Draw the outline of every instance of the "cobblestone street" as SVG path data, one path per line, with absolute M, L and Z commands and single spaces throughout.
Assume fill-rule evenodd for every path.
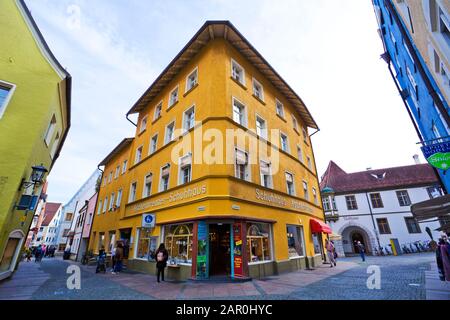
M 111 299 L 115 300 L 178 299 L 238 299 L 242 300 L 291 299 L 307 300 L 311 299 L 348 300 L 356 299 L 371 300 L 418 300 L 426 298 L 425 283 L 425 273 L 434 262 L 434 254 L 416 254 L 397 257 L 369 257 L 364 263 L 357 257 L 339 259 L 337 268 L 331 268 L 327 264 L 313 270 L 303 270 L 251 281 L 234 283 L 226 282 L 197 282 L 193 281 L 157 283 L 154 275 L 126 272 L 119 275 L 105 274 L 95 274 L 95 267 L 81 266 L 81 290 L 67 290 L 66 282 L 69 275 L 65 272 L 71 263 L 57 259 L 47 259 L 38 264 L 31 262 L 23 262 L 13 278 L 0 283 L 0 299 L 30 299 L 34 300 L 51 299 Z M 366 283 L 369 275 L 366 268 L 371 265 L 378 265 L 381 271 L 381 288 L 372 290 L 367 288 Z

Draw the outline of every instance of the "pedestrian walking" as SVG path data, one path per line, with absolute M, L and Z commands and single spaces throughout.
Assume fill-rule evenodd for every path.
M 101 270 L 104 274 L 106 271 L 106 255 L 104 247 L 102 247 L 99 251 L 98 257 L 97 258 L 97 262 L 96 273 L 99 273 Z
M 34 254 L 35 256 L 35 262 L 40 262 L 42 253 L 42 247 L 40 244 L 35 250 Z
M 114 270 L 112 273 L 112 274 L 116 274 L 121 272 L 122 270 L 122 266 L 124 253 L 123 246 L 122 242 L 118 242 L 117 245 L 117 247 L 115 251 L 115 263 Z
M 30 248 L 27 248 L 25 252 L 26 260 L 28 262 L 30 262 L 32 257 L 32 250 L 31 252 Z
M 113 244 L 109 247 L 111 248 L 111 264 L 112 264 L 111 269 L 112 273 L 114 271 L 115 263 L 115 253 L 117 248 L 117 244 Z
M 157 272 L 157 281 L 159 284 L 160 280 L 160 275 L 162 281 L 166 281 L 164 279 L 164 270 L 167 265 L 168 256 L 168 252 L 165 247 L 164 243 L 161 243 L 155 254 L 157 262 L 156 264 Z
M 363 262 L 365 262 L 365 248 L 363 244 L 359 241 L 357 241 L 357 247 L 360 254 L 360 256 Z
M 442 237 L 439 241 L 437 256 L 438 261 L 438 269 L 439 267 L 439 260 L 441 260 L 441 268 L 440 270 L 442 275 L 440 276 L 441 280 L 446 281 L 450 281 L 450 244 L 447 240 L 446 242 L 446 237 Z M 438 257 L 439 254 L 440 257 Z
M 333 243 L 327 239 L 325 241 L 325 245 L 327 252 L 328 257 L 330 261 L 330 267 L 336 266 L 336 261 L 334 256 L 335 252 L 335 249 Z

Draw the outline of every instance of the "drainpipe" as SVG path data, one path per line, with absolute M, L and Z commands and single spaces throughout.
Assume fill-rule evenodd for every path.
M 378 234 L 376 227 L 372 210 L 369 199 L 367 192 L 365 192 L 366 197 L 370 213 L 376 238 L 378 246 L 378 250 L 377 248 L 378 251 L 381 247 Z
M 129 120 L 129 114 L 126 114 L 126 119 L 136 127 L 137 127 L 137 123 L 136 125 L 130 118 Z

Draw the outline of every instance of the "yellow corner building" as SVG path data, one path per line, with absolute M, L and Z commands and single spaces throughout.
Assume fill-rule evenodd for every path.
M 50 171 L 59 155 L 70 126 L 71 76 L 61 66 L 51 52 L 23 0 L 1 0 L 0 5 L 0 208 L 0 280 L 11 276 L 20 260 L 19 255 L 32 221 L 35 209 L 45 182 L 45 174 Z
M 308 128 L 319 130 L 307 108 L 299 97 L 229 21 L 208 21 L 203 26 L 160 75 L 126 115 L 139 114 L 135 137 L 124 139 L 100 164 L 104 170 L 89 246 L 96 254 L 102 246 L 110 253 L 118 239 L 125 243 L 126 266 L 130 269 L 147 272 L 155 272 L 154 251 L 163 242 L 169 252 L 168 277 L 174 279 L 203 279 L 219 276 L 238 278 L 255 278 L 315 266 L 322 263 L 324 233 L 331 232 L 324 223 L 313 151 Z

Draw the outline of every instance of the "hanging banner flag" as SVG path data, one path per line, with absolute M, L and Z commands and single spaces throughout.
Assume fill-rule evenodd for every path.
M 197 245 L 197 268 L 196 276 L 200 279 L 204 279 L 208 277 L 208 263 L 207 259 L 208 253 L 208 227 L 205 221 L 200 221 L 198 224 L 198 231 L 197 236 L 198 240 Z
M 234 267 L 234 276 L 237 277 L 242 277 L 244 276 L 243 271 L 243 254 L 242 252 L 243 248 L 242 243 L 243 245 L 242 236 L 242 227 L 241 223 L 235 223 L 234 225 L 233 223 L 234 249 L 234 257 L 233 261 Z
M 424 146 L 421 148 L 424 155 L 428 163 L 434 167 L 442 170 L 446 170 L 450 169 L 450 141 L 445 142 Z

